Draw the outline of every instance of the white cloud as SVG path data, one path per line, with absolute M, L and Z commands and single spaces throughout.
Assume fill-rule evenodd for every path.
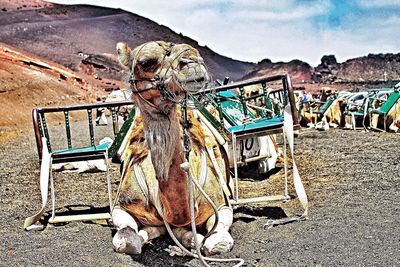
M 326 1 L 320 1 L 301 5 L 297 4 L 293 1 L 283 1 L 276 5 L 271 5 L 271 2 L 260 3 L 254 4 L 251 2 L 245 1 L 247 2 L 239 4 L 235 2 L 233 4 L 233 10 L 229 17 L 237 19 L 254 19 L 264 21 L 288 21 L 293 20 L 306 19 L 314 16 L 326 14 L 331 7 L 330 2 Z
M 265 58 L 269 58 L 274 61 L 288 61 L 294 59 L 304 60 L 314 66 L 319 64 L 321 57 L 325 54 L 336 54 L 338 61 L 343 61 L 349 58 L 366 55 L 370 53 L 391 52 L 400 53 L 400 16 L 395 14 L 388 15 L 377 12 L 363 13 L 356 13 L 344 18 L 344 22 L 339 27 L 333 28 L 326 24 L 319 24 L 313 19 L 317 16 L 328 18 L 334 7 L 332 2 L 328 0 L 314 1 L 276 0 L 208 0 L 198 1 L 194 0 L 180 1 L 176 0 L 164 1 L 149 0 L 143 1 L 116 0 L 106 1 L 74 0 L 67 3 L 91 3 L 109 7 L 122 8 L 153 20 L 158 23 L 169 27 L 176 32 L 180 32 L 196 40 L 202 45 L 206 45 L 218 53 L 240 60 L 257 62 Z M 357 1 L 365 7 L 375 5 L 394 5 L 396 1 L 383 0 L 373 1 Z
M 365 8 L 371 8 L 388 7 L 400 7 L 400 1 L 398 0 L 357 0 L 356 2 L 358 6 Z
M 326 12 L 322 8 L 318 7 L 309 8 L 303 7 L 299 7 L 294 9 L 282 12 L 277 12 L 265 10 L 261 10 L 251 11 L 245 10 L 231 13 L 231 17 L 235 19 L 255 20 L 266 21 L 292 21 L 300 19 L 304 19 L 318 15 L 324 14 Z

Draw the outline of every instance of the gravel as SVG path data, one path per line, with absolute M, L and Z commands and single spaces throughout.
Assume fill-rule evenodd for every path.
M 304 129 L 296 140 L 296 159 L 310 202 L 309 220 L 291 223 L 264 230 L 263 225 L 271 218 L 281 218 L 301 213 L 301 208 L 297 199 L 284 203 L 271 203 L 241 206 L 235 210 L 234 222 L 231 231 L 236 244 L 231 252 L 218 257 L 242 257 L 248 266 L 394 266 L 400 262 L 399 198 L 400 176 L 400 136 L 393 134 L 332 129 L 326 132 Z M 143 254 L 136 256 L 121 255 L 113 252 L 111 240 L 115 230 L 103 223 L 75 222 L 54 226 L 49 224 L 41 231 L 23 231 L 23 220 L 37 211 L 41 204 L 39 188 L 39 166 L 33 132 L 1 144 L 0 151 L 0 200 L 1 204 L 0 237 L 2 245 L 0 249 L 1 266 L 200 266 L 196 259 L 171 257 L 163 250 L 173 243 L 168 237 L 161 237 L 145 245 Z M 81 205 L 99 211 L 107 208 L 106 182 L 104 174 L 64 174 L 56 173 L 56 188 L 59 211 L 63 213 L 68 205 Z M 251 196 L 282 192 L 282 167 L 278 164 L 278 170 L 269 176 L 259 176 L 249 173 L 248 178 L 241 180 L 241 191 L 243 195 Z M 83 142 L 85 129 L 81 126 L 72 131 L 81 133 L 74 142 L 78 144 Z M 53 137 L 55 141 L 63 142 L 61 127 L 56 127 Z M 119 166 L 115 164 L 113 168 L 113 187 L 117 187 Z M 49 216 L 48 212 L 42 223 L 46 223 Z M 294 193 L 290 183 L 290 192 Z

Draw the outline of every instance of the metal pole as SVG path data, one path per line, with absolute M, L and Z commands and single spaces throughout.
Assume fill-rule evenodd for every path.
M 288 181 L 287 164 L 287 153 L 286 136 L 285 129 L 283 129 L 283 136 L 284 142 L 283 140 L 284 146 L 284 178 L 285 182 L 284 187 L 284 195 L 287 196 L 288 196 Z
M 235 186 L 235 193 L 234 197 L 235 201 L 238 201 L 239 197 L 238 182 L 238 172 L 237 167 L 238 169 L 237 162 L 237 153 L 236 155 L 237 144 L 236 135 L 234 131 L 232 133 L 232 145 L 234 165 Z

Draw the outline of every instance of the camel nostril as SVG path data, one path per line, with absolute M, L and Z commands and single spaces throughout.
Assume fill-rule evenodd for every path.
M 182 69 L 188 65 L 188 63 L 184 62 L 181 61 L 179 64 L 179 69 Z
M 193 61 L 185 58 L 181 58 L 179 62 L 179 68 L 181 69 L 185 67 L 191 63 L 193 63 Z

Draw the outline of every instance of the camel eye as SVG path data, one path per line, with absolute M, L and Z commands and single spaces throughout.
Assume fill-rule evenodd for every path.
M 153 58 L 154 59 L 147 59 L 139 61 L 139 63 L 141 67 L 144 71 L 148 71 L 152 69 L 156 64 L 157 66 L 158 60 Z

